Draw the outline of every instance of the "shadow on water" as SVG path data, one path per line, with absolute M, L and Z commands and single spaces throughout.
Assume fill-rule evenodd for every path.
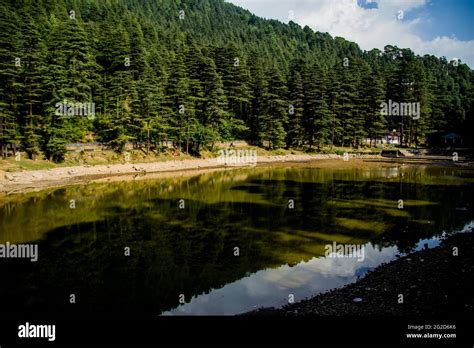
M 383 173 L 375 177 L 371 174 L 362 178 L 343 172 L 312 170 L 259 170 L 254 174 L 249 170 L 213 174 L 176 181 L 156 181 L 58 189 L 47 192 L 42 196 L 23 196 L 0 207 L 3 231 L 0 240 L 15 240 L 12 231 L 27 227 L 22 242 L 36 239 L 39 244 L 39 261 L 0 259 L 0 303 L 2 315 L 25 312 L 46 312 L 75 317 L 89 314 L 109 316 L 157 315 L 178 306 L 180 293 L 187 301 L 201 294 L 206 294 L 263 270 L 287 266 L 294 270 L 300 264 L 324 255 L 325 245 L 334 243 L 371 244 L 376 249 L 396 246 L 400 252 L 409 252 L 421 240 L 459 229 L 474 217 L 472 207 L 474 186 L 471 182 L 456 184 L 418 179 L 420 173 L 405 172 L 411 180 L 390 179 Z M 72 196 L 77 200 L 75 210 L 67 206 Z M 70 294 L 76 295 L 76 305 L 69 304 Z M 27 218 L 40 221 L 40 228 Z M 184 208 L 180 208 L 179 199 L 184 199 Z M 399 201 L 403 197 L 403 209 L 399 209 Z

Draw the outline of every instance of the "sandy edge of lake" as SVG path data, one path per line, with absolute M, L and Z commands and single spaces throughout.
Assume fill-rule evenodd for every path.
M 225 163 L 219 158 L 175 160 L 145 163 L 127 163 L 106 165 L 61 167 L 42 170 L 30 170 L 14 172 L 6 172 L 0 171 L 0 193 L 7 194 L 41 190 L 47 188 L 93 181 L 117 181 L 154 178 L 156 173 L 175 173 L 179 176 L 183 173 L 194 172 L 200 173 L 204 171 L 229 168 L 237 168 L 259 166 L 278 165 L 291 162 L 311 163 L 314 168 L 347 168 L 365 166 L 375 167 L 400 165 L 400 162 L 394 162 L 377 155 L 352 155 L 348 161 L 344 161 L 341 155 L 330 154 L 300 155 L 264 156 L 259 156 L 256 163 Z

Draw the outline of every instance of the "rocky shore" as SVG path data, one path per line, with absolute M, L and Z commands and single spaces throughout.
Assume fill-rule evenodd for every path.
M 393 261 L 379 266 L 355 283 L 324 293 L 303 301 L 277 309 L 271 308 L 264 308 L 248 313 L 248 315 L 310 316 L 433 316 L 461 318 L 473 317 L 474 313 L 474 232 L 460 233 L 443 240 L 440 246 L 432 249 L 426 249 L 398 258 Z

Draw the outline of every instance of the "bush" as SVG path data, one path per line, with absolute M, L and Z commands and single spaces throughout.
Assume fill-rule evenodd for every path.
M 67 151 L 66 147 L 66 143 L 64 139 L 54 136 L 49 139 L 49 140 L 46 147 L 46 154 L 48 158 L 49 159 L 57 163 L 63 162 L 65 158 L 65 155 Z

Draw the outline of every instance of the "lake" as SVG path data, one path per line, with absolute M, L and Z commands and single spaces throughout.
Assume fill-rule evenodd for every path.
M 159 179 L 84 184 L 35 192 L 5 196 L 0 200 L 0 243 L 38 243 L 38 262 L 22 259 L 0 259 L 0 316 L 8 318 L 27 312 L 66 317 L 110 317 L 142 317 L 164 315 L 228 315 L 242 313 L 264 306 L 280 306 L 353 282 L 378 265 L 428 244 L 434 247 L 442 235 L 467 230 L 474 220 L 474 171 L 455 168 L 406 166 L 381 168 L 319 169 L 300 164 L 293 167 L 263 167 L 215 171 L 202 174 L 173 175 Z M 326 256 L 327 245 L 359 245 L 364 251 L 363 258 Z

